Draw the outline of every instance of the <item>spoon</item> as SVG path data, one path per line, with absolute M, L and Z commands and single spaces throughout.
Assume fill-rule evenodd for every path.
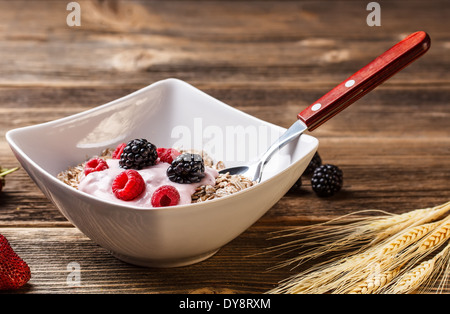
M 256 163 L 222 169 L 219 173 L 228 173 L 232 175 L 239 174 L 259 183 L 262 177 L 264 167 L 274 154 L 287 144 L 297 138 L 307 130 L 312 131 L 338 113 L 365 95 L 376 87 L 424 54 L 430 48 L 430 38 L 425 32 L 421 31 L 411 34 L 382 54 L 341 83 L 297 115 L 297 120 L 286 130 L 284 134 L 275 141 L 259 159 Z

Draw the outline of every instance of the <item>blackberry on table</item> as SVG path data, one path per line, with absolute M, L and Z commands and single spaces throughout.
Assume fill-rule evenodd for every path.
M 343 174 L 342 170 L 338 167 L 334 165 L 329 164 L 325 164 L 320 166 L 316 168 L 311 179 L 312 188 L 317 195 L 321 197 L 326 197 L 331 196 L 335 194 L 340 191 L 343 185 Z
M 302 177 L 300 176 L 290 189 L 289 192 L 297 192 L 301 190 L 302 184 Z
M 302 176 L 306 175 L 307 176 L 313 174 L 314 170 L 321 165 L 322 165 L 322 160 L 318 152 L 316 151 L 313 157 L 309 163 L 307 167 L 303 173 L 289 190 L 291 192 L 295 192 L 300 191 L 300 190 L 302 186 Z
M 184 184 L 196 183 L 201 181 L 201 180 L 205 175 L 205 170 L 203 158 L 198 154 L 185 153 L 176 157 L 168 168 L 167 173 L 168 178 L 173 182 Z
M 313 174 L 315 169 L 320 166 L 322 165 L 322 160 L 318 152 L 316 152 L 304 172 L 305 175 L 309 175 Z
M 132 169 L 139 170 L 145 167 L 154 165 L 158 157 L 157 150 L 156 146 L 145 139 L 135 139 L 128 142 L 124 148 L 122 154 L 120 155 L 119 166 L 125 169 Z

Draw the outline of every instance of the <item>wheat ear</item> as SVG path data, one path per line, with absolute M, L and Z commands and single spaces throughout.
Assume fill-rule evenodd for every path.
M 372 275 L 372 276 L 352 289 L 347 293 L 351 294 L 372 294 L 376 293 L 391 282 L 397 275 L 400 271 L 400 267 L 395 268 L 397 269 L 382 272 L 382 273 Z
M 373 246 L 368 252 L 372 252 L 372 257 L 364 262 L 355 264 L 358 268 L 369 269 L 374 269 L 365 280 L 361 284 L 355 274 L 350 275 L 348 274 L 344 275 L 345 279 L 345 284 L 337 287 L 334 293 L 355 293 L 359 290 L 359 293 L 375 293 L 381 290 L 399 273 L 401 266 L 407 263 L 407 258 L 400 258 L 397 254 L 423 237 L 440 224 L 437 222 L 411 227 L 396 235 L 390 237 L 381 243 Z
M 360 252 L 408 227 L 426 223 L 433 220 L 450 211 L 450 202 L 437 206 L 428 208 L 418 209 L 400 214 L 390 214 L 383 211 L 375 210 L 359 211 L 352 214 L 345 215 L 329 221 L 322 223 L 294 228 L 286 231 L 282 234 L 272 238 L 297 238 L 295 239 L 270 248 L 265 252 L 276 251 L 281 251 L 283 255 L 295 250 L 302 250 L 299 255 L 272 267 L 272 269 L 291 265 L 298 266 L 309 260 L 315 259 L 326 254 L 356 249 Z M 372 216 L 355 218 L 355 216 L 365 213 L 372 213 L 374 212 L 383 213 L 379 216 Z
M 420 225 L 436 220 L 450 211 L 450 202 L 449 202 L 433 207 L 429 208 L 414 210 L 400 215 L 404 219 L 398 219 L 390 226 L 386 224 L 384 226 L 380 226 L 379 231 L 372 242 L 372 244 L 382 240 L 403 230 L 409 227 Z
M 380 253 L 381 255 L 392 254 L 396 253 L 404 248 L 420 239 L 433 229 L 439 224 L 435 223 L 429 223 L 422 225 L 408 228 L 406 231 L 395 237 L 389 241 L 381 248 Z
M 427 251 L 428 251 L 433 248 L 437 247 L 449 239 L 450 239 L 450 215 L 440 226 L 422 241 L 418 249 L 420 252 Z
M 435 271 L 435 267 L 440 260 L 448 254 L 450 247 L 448 244 L 441 252 L 432 258 L 428 260 L 421 263 L 403 275 L 401 279 L 387 292 L 399 294 L 409 293 L 414 291 L 422 284 L 423 284 L 432 277 L 433 271 Z M 448 263 L 448 256 L 447 259 L 447 265 Z M 448 273 L 445 275 L 448 276 Z
M 361 230 L 345 235 L 343 239 L 330 239 L 324 242 L 317 241 L 312 245 L 319 245 L 319 248 L 306 254 L 308 259 L 322 255 L 339 249 L 354 248 L 360 243 L 360 234 L 370 234 L 376 239 L 362 244 L 360 248 L 349 254 L 341 254 L 331 258 L 325 262 L 319 263 L 308 270 L 299 273 L 280 283 L 278 287 L 268 292 L 270 293 L 378 293 L 386 291 L 391 281 L 394 285 L 401 268 L 406 264 L 411 265 L 411 260 L 417 260 L 418 244 L 424 248 L 432 243 L 434 247 L 448 238 L 448 225 L 435 221 L 450 210 L 450 202 L 441 205 L 431 208 L 416 210 L 405 214 L 373 219 L 369 217 L 366 221 L 359 221 L 348 225 L 370 228 L 370 231 Z M 313 231 L 318 229 L 313 227 L 307 230 L 312 235 L 306 239 L 323 239 L 318 236 L 314 238 Z M 288 262 L 303 260 L 301 256 Z M 329 242 L 333 240 L 338 242 L 339 246 Z M 423 272 L 429 265 L 424 265 Z M 319 226 L 324 227 L 325 223 Z M 448 218 L 443 222 L 448 222 Z

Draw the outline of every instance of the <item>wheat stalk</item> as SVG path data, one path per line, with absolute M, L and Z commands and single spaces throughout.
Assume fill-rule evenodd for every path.
M 298 266 L 309 260 L 315 259 L 326 254 L 352 249 L 356 249 L 362 251 L 371 246 L 382 241 L 391 236 L 408 227 L 426 223 L 435 219 L 450 211 L 450 202 L 437 206 L 428 208 L 418 209 L 400 214 L 389 214 L 383 211 L 377 210 L 360 211 L 339 217 L 330 221 L 309 226 L 304 226 L 291 229 L 284 231 L 283 234 L 274 236 L 273 238 L 295 238 L 295 239 L 267 249 L 264 253 L 276 251 L 281 251 L 284 255 L 295 250 L 302 250 L 299 255 L 274 266 L 272 269 L 292 265 Z M 375 212 L 382 213 L 382 215 L 356 218 L 354 216 L 370 212 Z M 347 218 L 351 222 L 346 222 Z
M 342 238 L 325 239 L 320 235 L 314 235 L 314 231 L 323 229 L 325 223 L 318 226 L 300 229 L 295 231 L 296 235 L 300 235 L 307 230 L 308 236 L 300 241 L 293 241 L 289 243 L 288 248 L 303 241 L 316 240 L 313 244 L 320 246 L 312 249 L 305 254 L 287 261 L 284 265 L 289 265 L 295 262 L 300 263 L 305 260 L 315 258 L 324 254 L 350 248 L 356 248 L 355 252 L 348 254 L 338 254 L 324 262 L 320 263 L 285 280 L 268 293 L 382 293 L 388 290 L 391 283 L 396 284 L 399 274 L 405 274 L 420 257 L 427 255 L 450 237 L 449 222 L 450 216 L 440 221 L 433 221 L 450 211 L 450 202 L 442 205 L 430 208 L 416 210 L 400 215 L 377 217 L 371 217 L 344 225 L 346 229 L 350 226 L 357 227 L 356 231 L 344 233 L 335 232 L 334 236 L 341 234 Z M 433 268 L 431 264 L 424 264 L 421 269 L 423 273 L 430 267 L 433 273 Z M 363 234 L 366 241 L 360 241 Z M 333 226 L 333 231 L 337 230 L 338 226 Z
M 385 288 L 391 293 L 407 293 L 412 291 L 423 284 L 423 290 L 428 289 L 424 282 L 436 274 L 441 266 L 437 267 L 436 264 L 446 253 L 448 248 L 443 250 L 433 258 L 422 262 L 417 265 L 418 261 L 431 254 L 436 250 L 450 238 L 450 215 L 440 221 L 428 224 L 421 231 L 419 227 L 413 228 L 424 237 L 419 242 L 419 236 L 414 240 L 409 241 L 409 245 L 403 245 L 404 251 L 395 255 L 398 264 L 402 269 L 402 279 L 397 280 L 396 289 Z M 415 238 L 414 235 L 410 237 Z M 399 250 L 394 251 L 399 252 Z
M 446 256 L 449 251 L 450 245 L 446 245 L 448 246 L 438 254 L 432 258 L 421 263 L 409 271 L 404 274 L 393 287 L 389 292 L 398 294 L 403 293 L 408 293 L 412 292 L 418 288 L 422 284 L 429 280 L 432 276 L 436 266 L 441 259 Z
M 443 243 L 449 239 L 450 239 L 450 215 L 437 229 L 426 238 L 422 241 L 418 249 L 420 252 L 429 251 L 429 250 L 438 246 Z
M 406 263 L 403 259 L 398 258 L 397 253 L 406 248 L 411 244 L 417 241 L 439 225 L 439 223 L 435 222 L 413 227 L 409 227 L 405 231 L 401 232 L 397 235 L 391 236 L 385 243 L 375 246 L 373 260 L 376 260 L 375 264 L 375 273 L 371 273 L 367 279 L 352 288 L 348 288 L 352 281 L 348 279 L 348 284 L 335 291 L 337 293 L 343 293 L 348 291 L 348 293 L 359 293 L 363 294 L 376 293 L 381 290 L 394 279 L 400 271 L 402 265 Z M 368 267 L 371 265 L 364 265 L 360 263 L 359 267 Z M 395 266 L 393 270 L 391 268 Z
M 415 242 L 420 239 L 433 229 L 439 224 L 435 223 L 429 223 L 422 225 L 408 228 L 406 231 L 395 237 L 389 241 L 380 249 L 380 254 L 383 255 L 389 254 L 393 254 L 408 246 L 410 244 Z
M 435 222 L 422 225 L 410 227 L 403 231 L 390 237 L 383 242 L 374 246 L 367 252 L 371 252 L 372 256 L 368 259 L 366 263 L 356 263 L 358 268 L 367 269 L 376 268 L 375 276 L 372 271 L 367 279 L 360 284 L 356 274 L 346 275 L 345 284 L 336 286 L 334 293 L 356 293 L 358 290 L 361 293 L 375 293 L 382 290 L 400 271 L 401 267 L 406 263 L 410 256 L 406 255 L 397 255 L 401 251 L 408 248 L 411 244 L 415 243 L 437 227 L 441 223 Z
M 428 278 L 432 272 L 436 260 L 432 259 L 427 261 L 426 261 L 417 266 L 405 275 L 393 289 L 393 293 L 406 293 L 416 288 Z
M 396 277 L 400 270 L 400 267 L 397 267 L 396 269 L 372 275 L 372 276 L 352 289 L 347 293 L 351 294 L 373 294 L 379 291 L 388 284 Z
M 372 244 L 384 239 L 401 231 L 408 227 L 420 225 L 437 219 L 443 215 L 447 214 L 450 210 L 450 201 L 441 205 L 436 206 L 431 208 L 419 209 L 404 213 L 400 215 L 399 219 L 393 219 L 387 223 L 374 222 L 378 227 L 377 229 L 378 231 Z

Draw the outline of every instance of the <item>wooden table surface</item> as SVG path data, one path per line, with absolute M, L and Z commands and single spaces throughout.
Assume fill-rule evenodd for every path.
M 270 253 L 254 255 L 280 242 L 270 239 L 271 233 L 290 227 L 324 221 L 363 209 L 381 209 L 395 214 L 441 204 L 450 200 L 450 21 L 450 6 L 447 1 L 381 1 L 381 26 L 369 27 L 366 22 L 368 1 L 80 1 L 82 26 L 69 27 L 66 23 L 68 1 L 0 1 L 0 164 L 7 169 L 19 165 L 5 140 L 5 133 L 11 129 L 49 121 L 83 111 L 111 101 L 159 80 L 171 77 L 182 79 L 234 107 L 269 122 L 288 128 L 300 111 L 343 80 L 410 33 L 420 30 L 428 32 L 433 43 L 427 54 L 365 97 L 312 133 L 320 142 L 319 152 L 324 162 L 338 165 L 344 172 L 345 181 L 343 190 L 333 198 L 317 198 L 306 180 L 301 193 L 288 193 L 255 224 L 209 259 L 197 264 L 180 268 L 158 269 L 136 267 L 117 260 L 75 228 L 41 192 L 22 169 L 8 176 L 6 185 L 0 195 L 0 233 L 6 236 L 18 254 L 31 266 L 32 280 L 16 293 L 263 293 L 277 286 L 278 282 L 300 270 L 286 268 L 267 270 L 288 257 Z M 71 261 L 80 264 L 80 286 L 72 287 L 67 283 Z M 443 291 L 450 292 L 448 284 Z

